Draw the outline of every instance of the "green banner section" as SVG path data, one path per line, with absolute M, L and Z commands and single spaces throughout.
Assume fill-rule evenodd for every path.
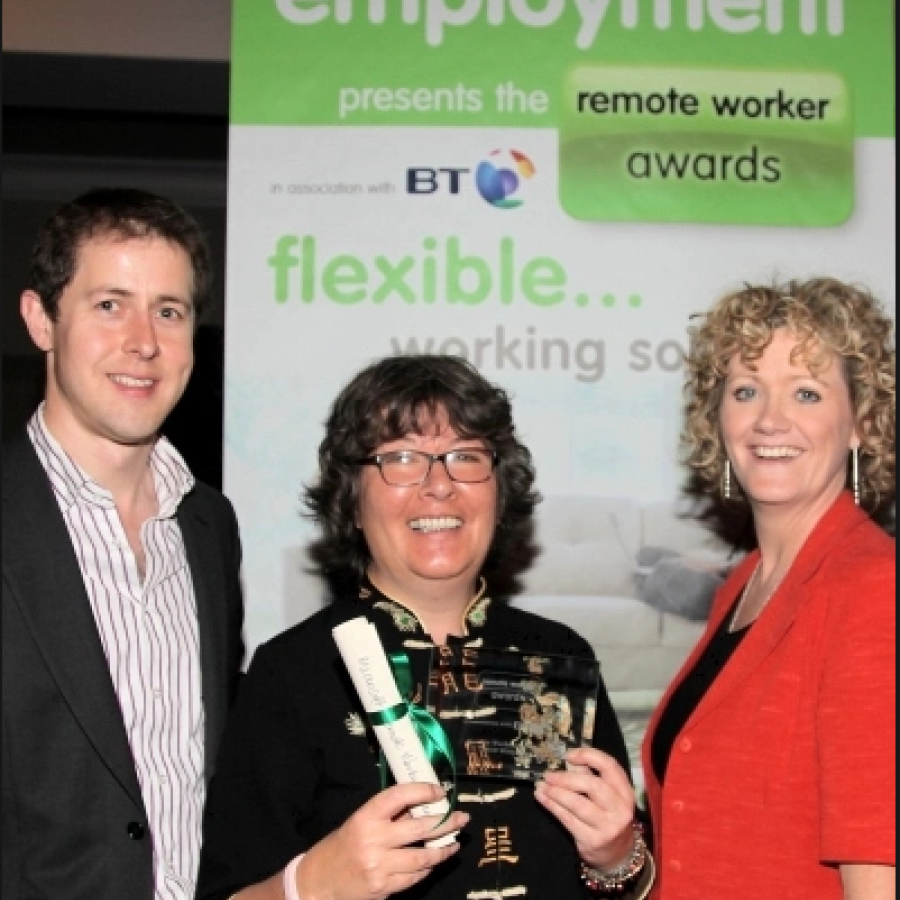
M 612 221 L 694 222 L 832 227 L 846 220 L 852 211 L 854 194 L 853 125 L 848 90 L 842 78 L 829 73 L 760 71 L 721 69 L 664 69 L 640 67 L 576 66 L 568 76 L 560 135 L 560 199 L 564 210 L 577 219 Z
M 234 0 L 233 24 L 231 118 L 235 125 L 390 125 L 558 127 L 568 108 L 566 71 L 578 67 L 623 65 L 656 68 L 696 67 L 830 73 L 842 80 L 853 99 L 855 136 L 893 136 L 893 3 L 888 0 L 491 0 Z

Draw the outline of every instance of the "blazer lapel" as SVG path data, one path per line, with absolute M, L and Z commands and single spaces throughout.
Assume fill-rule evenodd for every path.
M 118 702 L 79 567 L 62 515 L 45 473 L 26 434 L 6 447 L 3 476 L 3 560 L 14 600 L 63 696 L 99 755 L 137 805 L 144 807 Z
M 182 501 L 177 516 L 182 533 L 196 600 L 201 660 L 201 681 L 205 726 L 205 748 L 213 747 L 222 729 L 227 706 L 225 665 L 227 624 L 224 603 L 226 588 L 220 544 L 195 495 L 191 492 Z M 205 762 L 205 771 L 209 779 L 214 761 L 207 752 Z
M 753 674 L 779 644 L 792 627 L 800 611 L 812 593 L 807 586 L 827 556 L 834 542 L 839 540 L 855 525 L 865 520 L 865 514 L 857 509 L 849 495 L 844 493 L 835 503 L 815 527 L 762 615 L 752 627 L 728 663 L 716 679 L 688 722 L 688 727 L 695 725 L 727 699 L 728 695 Z M 736 584 L 741 589 L 760 556 L 755 550 L 741 565 L 746 574 L 745 578 Z M 733 606 L 734 596 L 717 609 L 716 626 L 729 614 Z

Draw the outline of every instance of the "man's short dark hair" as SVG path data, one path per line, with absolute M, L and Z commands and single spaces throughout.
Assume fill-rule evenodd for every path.
M 189 257 L 192 270 L 192 300 L 197 321 L 211 298 L 213 277 L 210 251 L 203 231 L 193 216 L 176 203 L 162 196 L 140 189 L 112 187 L 93 189 L 58 207 L 48 218 L 39 232 L 33 245 L 28 287 L 39 295 L 44 309 L 51 321 L 57 321 L 60 296 L 74 276 L 78 251 L 84 243 L 94 238 L 122 239 L 159 237 L 183 249 Z

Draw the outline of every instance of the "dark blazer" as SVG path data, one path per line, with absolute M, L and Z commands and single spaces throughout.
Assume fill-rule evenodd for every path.
M 120 709 L 69 534 L 46 474 L 27 435 L 23 432 L 3 448 L 2 621 L 2 897 L 7 900 L 153 900 L 152 840 Z M 181 503 L 177 516 L 184 540 L 197 601 L 206 732 L 206 776 L 209 780 L 227 709 L 236 686 L 243 655 L 239 533 L 232 505 L 218 492 L 199 482 Z

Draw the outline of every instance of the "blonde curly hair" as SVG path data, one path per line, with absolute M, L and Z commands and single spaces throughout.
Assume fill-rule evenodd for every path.
M 686 412 L 682 438 L 686 462 L 706 493 L 717 494 L 724 478 L 726 455 L 719 428 L 719 411 L 729 361 L 736 353 L 750 367 L 759 359 L 772 339 L 775 329 L 786 327 L 799 340 L 794 352 L 813 372 L 827 364 L 833 353 L 842 361 L 860 441 L 859 477 L 862 506 L 873 509 L 892 497 L 895 485 L 895 352 L 893 342 L 893 322 L 880 303 L 867 289 L 829 277 L 816 277 L 809 280 L 764 286 L 748 285 L 719 299 L 708 312 L 691 316 L 701 322 L 689 327 L 690 347 L 686 361 Z

